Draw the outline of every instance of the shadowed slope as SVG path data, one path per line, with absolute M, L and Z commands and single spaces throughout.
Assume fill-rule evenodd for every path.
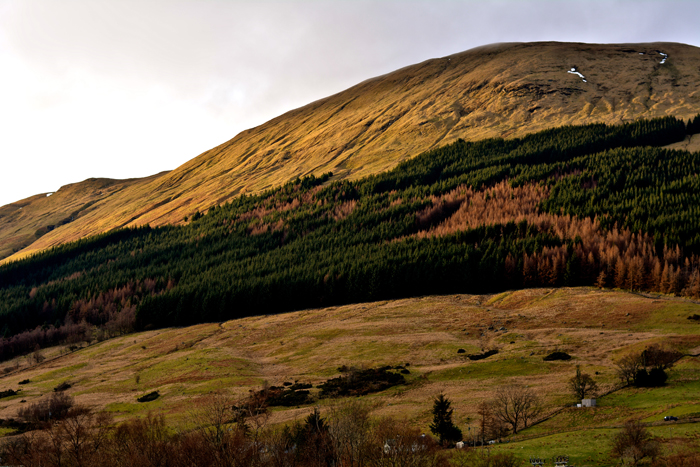
M 180 223 L 186 216 L 244 193 L 258 192 L 302 175 L 334 172 L 334 179 L 356 178 L 390 169 L 401 161 L 460 138 L 474 140 L 491 137 L 514 137 L 560 125 L 598 122 L 615 123 L 671 115 L 687 119 L 700 112 L 699 78 L 700 48 L 672 43 L 617 45 L 551 43 L 495 44 L 415 65 L 363 82 L 345 91 L 284 114 L 260 126 L 240 133 L 233 139 L 206 152 L 169 173 L 116 193 L 99 206 L 75 221 L 47 233 L 13 258 L 85 236 L 128 225 Z

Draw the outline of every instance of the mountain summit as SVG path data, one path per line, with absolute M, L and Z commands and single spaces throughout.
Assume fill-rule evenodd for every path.
M 611 124 L 671 115 L 687 120 L 700 112 L 700 48 L 674 43 L 620 44 L 590 44 L 543 42 L 496 44 L 413 65 L 361 83 L 349 89 L 284 114 L 260 126 L 242 133 L 169 172 L 138 180 L 97 182 L 93 179 L 64 187 L 49 197 L 40 195 L 0 208 L 0 257 L 19 258 L 57 244 L 124 226 L 178 224 L 193 213 L 245 193 L 260 192 L 300 176 L 333 172 L 333 180 L 352 179 L 391 169 L 400 162 L 458 139 L 473 140 L 494 137 L 510 138 L 553 127 L 601 122 Z M 81 202 L 75 205 L 74 192 L 81 192 Z

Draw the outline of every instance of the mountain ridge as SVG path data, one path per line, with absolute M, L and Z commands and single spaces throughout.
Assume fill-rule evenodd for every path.
M 346 90 L 292 110 L 257 127 L 243 131 L 230 140 L 203 153 L 174 170 L 134 182 L 107 197 L 95 197 L 89 209 L 73 221 L 47 232 L 7 259 L 17 259 L 52 246 L 123 226 L 181 224 L 185 217 L 245 193 L 258 193 L 301 176 L 333 172 L 332 180 L 353 179 L 386 170 L 429 149 L 461 139 L 474 140 L 492 137 L 510 138 L 561 125 L 593 123 L 617 123 L 669 115 L 687 119 L 700 112 L 697 71 L 700 66 L 700 48 L 676 43 L 621 44 L 593 44 L 543 42 L 493 44 L 412 65 L 362 82 Z M 9 231 L 28 230 L 26 221 L 13 220 L 10 212 L 0 232 L 4 244 L 8 243 Z M 44 213 L 39 214 L 30 227 L 39 232 Z

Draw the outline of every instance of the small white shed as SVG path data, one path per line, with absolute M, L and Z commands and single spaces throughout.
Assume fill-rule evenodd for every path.
M 596 399 L 582 399 L 581 406 L 584 407 L 596 407 Z

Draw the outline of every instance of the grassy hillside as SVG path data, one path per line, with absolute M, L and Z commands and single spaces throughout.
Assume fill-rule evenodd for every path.
M 12 249 L 25 248 L 11 258 L 15 259 L 54 245 L 124 226 L 180 224 L 185 216 L 246 193 L 258 193 L 302 176 L 332 172 L 335 180 L 353 180 L 387 170 L 429 149 L 449 144 L 460 138 L 470 141 L 493 137 L 511 138 L 558 126 L 599 122 L 614 124 L 672 115 L 686 120 L 700 112 L 697 71 L 700 61 L 700 48 L 671 43 L 601 45 L 545 42 L 491 45 L 410 66 L 364 82 L 345 91 L 287 113 L 260 126 L 244 132 L 162 176 L 136 184 L 96 203 L 77 219 L 51 231 L 27 246 L 28 235 L 55 222 L 41 217 L 43 210 L 22 219 L 11 231 L 25 231 L 21 240 L 9 240 L 16 234 L 2 231 L 1 243 L 12 242 Z M 585 83 L 578 75 L 568 72 L 573 68 L 586 77 Z M 663 65 L 661 51 L 669 56 Z M 72 212 L 72 208 L 63 208 L 62 212 Z
M 372 417 L 394 416 L 427 432 L 433 396 L 444 392 L 453 402 L 455 421 L 467 435 L 477 428 L 477 405 L 491 398 L 497 387 L 514 382 L 530 385 L 543 399 L 546 414 L 557 413 L 492 450 L 509 450 L 524 458 L 530 455 L 545 457 L 568 454 L 576 465 L 613 465 L 608 456 L 610 435 L 629 419 L 658 423 L 654 433 L 660 436 L 665 453 L 682 446 L 697 446 L 699 405 L 696 395 L 700 387 L 700 363 L 697 357 L 683 357 L 675 366 L 665 387 L 650 389 L 625 388 L 598 399 L 597 409 L 560 409 L 576 402 L 565 387 L 578 365 L 595 377 L 603 392 L 619 386 L 614 364 L 624 355 L 657 343 L 690 354 L 700 354 L 700 324 L 687 318 L 700 312 L 700 305 L 690 300 L 584 288 L 544 289 L 511 291 L 495 295 L 450 295 L 375 302 L 247 318 L 221 323 L 143 332 L 103 341 L 72 353 L 55 348 L 45 350 L 46 362 L 29 367 L 25 358 L 5 363 L 15 370 L 0 378 L 0 390 L 22 389 L 18 395 L 0 400 L 0 418 L 15 417 L 19 408 L 43 398 L 62 382 L 72 384 L 67 391 L 78 403 L 113 413 L 118 421 L 155 411 L 164 414 L 169 424 L 184 430 L 193 427 L 192 413 L 215 391 L 238 399 L 266 384 L 281 386 L 285 382 L 320 383 L 338 375 L 340 366 L 368 367 L 406 365 L 406 384 L 360 398 L 372 407 Z M 318 404 L 323 415 L 339 400 L 321 399 L 298 407 L 274 408 L 267 426 L 271 427 L 304 417 Z M 574 359 L 561 362 L 543 362 L 543 357 L 554 350 L 568 352 Z M 482 348 L 496 348 L 499 353 L 483 360 L 471 361 L 464 356 L 480 352 Z M 154 402 L 138 403 L 136 398 L 156 389 L 162 396 Z M 671 429 L 660 420 L 669 414 L 681 418 Z

